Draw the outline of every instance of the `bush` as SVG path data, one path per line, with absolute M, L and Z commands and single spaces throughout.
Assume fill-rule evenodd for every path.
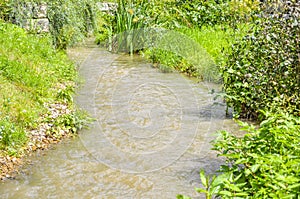
M 221 131 L 221 137 L 214 142 L 214 150 L 218 151 L 226 160 L 226 164 L 222 165 L 220 170 L 221 174 L 217 176 L 205 176 L 203 171 L 199 172 L 204 189 L 196 188 L 196 192 L 205 193 L 206 198 L 300 198 L 300 193 L 300 149 L 299 145 L 300 139 L 300 102 L 299 98 L 300 82 L 300 63 L 299 54 L 300 28 L 299 23 L 300 13 L 298 1 L 289 1 L 285 0 L 279 3 L 275 2 L 266 4 L 259 16 L 260 18 L 245 37 L 234 44 L 229 52 L 226 64 L 221 67 L 224 83 L 225 97 L 228 105 L 233 106 L 236 113 L 242 117 L 262 120 L 259 127 L 240 122 L 242 129 L 246 134 L 242 137 L 235 136 L 226 131 Z M 177 198 L 189 198 L 179 194 Z
M 259 1 L 255 0 L 254 1 L 246 0 L 241 1 L 231 0 L 210 0 L 206 1 L 200 0 L 193 1 L 195 0 L 177 0 L 175 4 L 176 8 L 174 10 L 177 15 L 177 19 L 183 24 L 189 27 L 216 26 L 214 25 L 236 25 L 237 21 L 242 22 L 251 21 L 252 13 L 256 12 L 259 8 Z
M 53 0 L 48 2 L 49 8 L 48 16 L 50 23 L 50 30 L 53 37 L 54 44 L 57 48 L 64 49 L 69 46 L 77 42 L 82 40 L 90 34 L 92 34 L 95 28 L 95 12 L 96 14 L 95 7 L 95 1 L 91 0 L 79 0 L 81 1 L 71 0 L 66 1 L 64 0 Z
M 81 40 L 86 37 L 90 33 L 92 33 L 95 28 L 95 7 L 96 5 L 94 0 L 82 0 L 78 1 L 72 0 L 64 1 L 66 0 L 51 0 L 46 2 L 47 6 L 47 18 L 49 19 L 50 27 L 50 32 L 53 38 L 53 43 L 56 48 L 63 49 Z M 29 1 L 23 0 L 7 0 L 5 5 L 7 10 L 5 14 L 0 13 L 7 20 L 16 24 L 24 28 L 26 19 L 34 18 L 34 7 L 42 3 L 42 0 L 33 0 Z
M 257 26 L 253 28 L 251 33 L 233 45 L 228 57 L 226 65 L 222 67 L 222 72 L 224 83 L 224 89 L 226 93 L 226 100 L 228 105 L 233 107 L 236 113 L 242 117 L 247 118 L 259 118 L 259 110 L 271 110 L 275 111 L 278 107 L 296 116 L 300 116 L 300 98 L 299 94 L 300 86 L 300 62 L 299 58 L 300 52 L 299 46 L 300 36 L 300 19 L 299 2 L 295 1 L 285 1 L 280 5 L 274 3 L 271 10 L 269 5 L 261 15 L 261 19 L 257 22 Z M 276 10 L 276 6 L 279 6 Z
M 218 185 L 220 188 L 218 194 L 225 198 L 241 197 L 246 198 L 299 198 L 300 188 L 300 149 L 299 145 L 300 139 L 300 119 L 289 115 L 285 113 L 279 113 L 275 114 L 269 113 L 265 113 L 268 119 L 261 123 L 259 129 L 245 123 L 239 122 L 244 127 L 241 129 L 248 133 L 242 138 L 236 137 L 225 131 L 222 131 L 222 139 L 218 140 L 214 145 L 214 149 L 221 152 L 221 156 L 225 157 L 228 164 L 220 167 L 223 174 L 218 178 L 224 178 Z
M 292 116 L 283 112 L 279 112 L 275 114 L 267 112 L 263 112 L 267 119 L 261 123 L 258 129 L 254 126 L 241 122 L 238 123 L 243 127 L 240 129 L 247 133 L 242 137 L 237 137 L 226 131 L 221 131 L 219 138 L 214 141 L 214 150 L 218 151 L 220 156 L 224 157 L 226 164 L 221 165 L 220 174 L 216 176 L 205 175 L 204 170 L 200 171 L 200 178 L 204 188 L 196 188 L 197 192 L 205 194 L 207 199 L 214 198 L 222 198 L 226 199 L 237 198 L 253 199 L 260 198 L 270 198 L 279 199 L 286 198 L 295 199 L 300 197 L 300 149 L 299 145 L 300 139 L 300 118 Z M 189 197 L 178 195 L 180 199 L 184 198 L 188 199 Z

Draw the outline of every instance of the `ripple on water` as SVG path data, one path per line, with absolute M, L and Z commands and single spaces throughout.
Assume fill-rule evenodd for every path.
M 0 185 L 0 198 L 162 198 L 176 198 L 176 194 L 186 194 L 194 197 L 198 196 L 194 191 L 194 186 L 200 186 L 199 173 L 200 168 L 204 168 L 207 172 L 212 173 L 217 169 L 220 162 L 215 153 L 210 150 L 210 141 L 216 137 L 212 135 L 218 129 L 235 127 L 232 121 L 225 118 L 225 107 L 221 104 L 214 104 L 213 97 L 209 92 L 210 87 L 215 89 L 216 85 L 203 83 L 199 84 L 181 75 L 174 73 L 167 74 L 159 72 L 139 57 L 120 56 L 97 49 L 84 48 L 77 54 L 81 64 L 80 73 L 85 79 L 85 83 L 78 92 L 77 102 L 98 120 L 87 129 L 82 131 L 79 137 L 72 141 L 57 145 L 55 150 L 51 150 L 32 158 L 33 165 L 27 167 L 26 171 L 15 180 L 8 181 Z

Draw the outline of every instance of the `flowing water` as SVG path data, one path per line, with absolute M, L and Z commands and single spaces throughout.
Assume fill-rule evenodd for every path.
M 161 73 L 139 56 L 116 55 L 92 46 L 73 49 L 70 54 L 80 65 L 80 74 L 85 79 L 76 97 L 77 104 L 86 110 L 96 119 L 89 128 L 81 131 L 79 136 L 57 145 L 50 150 L 37 153 L 31 160 L 31 165 L 26 166 L 23 171 L 16 179 L 6 181 L 0 185 L 0 198 L 176 198 L 176 194 L 185 194 L 197 198 L 204 198 L 194 191 L 194 187 L 200 187 L 199 173 L 200 167 L 209 173 L 214 173 L 218 168 L 221 161 L 212 150 L 209 142 L 215 138 L 214 131 L 222 129 L 235 129 L 236 125 L 229 119 L 225 119 L 225 108 L 224 104 L 214 101 L 210 90 L 218 88 L 218 85 L 197 82 L 177 73 Z

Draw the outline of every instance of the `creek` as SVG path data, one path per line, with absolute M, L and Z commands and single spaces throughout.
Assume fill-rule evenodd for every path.
M 213 100 L 214 96 L 210 91 L 219 89 L 220 85 L 204 82 L 199 82 L 177 73 L 162 73 L 140 56 L 133 56 L 112 54 L 106 51 L 91 45 L 74 48 L 69 53 L 80 66 L 79 70 L 84 82 L 76 94 L 76 101 L 79 106 L 91 114 L 95 119 L 88 129 L 82 130 L 79 135 L 73 139 L 68 139 L 46 151 L 41 151 L 30 158 L 31 164 L 27 165 L 15 179 L 6 181 L 0 185 L 0 198 L 129 198 L 176 198 L 176 194 L 184 194 L 197 198 L 203 198 L 193 190 L 200 186 L 199 171 L 202 167 L 208 173 L 215 173 L 221 163 L 221 159 L 216 157 L 216 153 L 212 151 L 210 142 L 216 138 L 215 132 L 222 129 L 233 130 L 237 128 L 233 120 L 225 118 L 225 106 L 222 102 Z

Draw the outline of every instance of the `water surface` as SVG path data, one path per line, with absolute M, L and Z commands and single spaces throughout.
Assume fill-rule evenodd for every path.
M 229 119 L 225 118 L 225 105 L 213 100 L 214 95 L 210 94 L 211 89 L 218 89 L 219 85 L 208 83 L 199 83 L 182 75 L 175 73 L 162 73 L 153 67 L 140 56 L 116 55 L 92 46 L 72 49 L 70 54 L 80 65 L 80 73 L 85 82 L 78 91 L 76 100 L 80 107 L 88 111 L 97 120 L 91 124 L 89 129 L 82 130 L 77 138 L 68 140 L 56 146 L 50 150 L 38 153 L 31 159 L 32 164 L 25 167 L 22 173 L 14 180 L 8 180 L 0 185 L 0 198 L 164 198 L 176 198 L 176 194 L 185 194 L 197 198 L 203 198 L 194 191 L 194 187 L 200 187 L 199 172 L 200 168 L 204 168 L 208 173 L 214 173 L 218 168 L 221 161 L 212 150 L 209 142 L 215 138 L 215 131 L 221 129 L 236 129 L 236 125 Z

